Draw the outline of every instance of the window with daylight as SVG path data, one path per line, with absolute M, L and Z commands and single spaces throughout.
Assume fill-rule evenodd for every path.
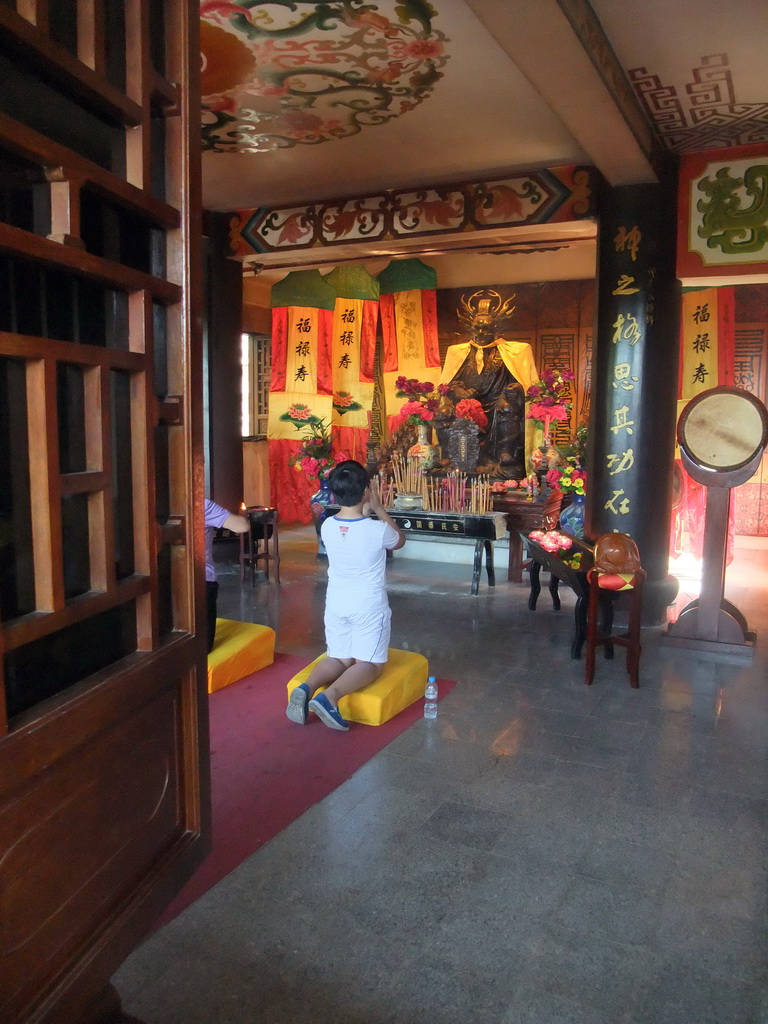
M 267 335 L 251 334 L 243 334 L 241 338 L 242 348 L 242 436 L 249 437 L 267 435 L 268 400 L 271 371 L 271 340 Z

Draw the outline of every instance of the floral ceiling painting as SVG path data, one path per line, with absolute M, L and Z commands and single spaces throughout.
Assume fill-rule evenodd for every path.
M 224 152 L 258 153 L 347 137 L 406 113 L 427 99 L 441 78 L 448 58 L 446 37 L 436 25 L 438 11 L 426 0 L 341 0 L 321 3 L 296 0 L 201 0 L 202 129 L 203 149 Z

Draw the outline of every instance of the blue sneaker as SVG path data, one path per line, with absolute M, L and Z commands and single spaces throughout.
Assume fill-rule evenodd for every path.
M 309 703 L 309 709 L 316 713 L 323 723 L 328 727 L 335 730 L 344 731 L 349 731 L 349 723 L 340 715 L 339 711 L 330 704 L 324 693 L 318 693 Z
M 308 705 L 310 694 L 307 684 L 301 684 L 295 688 L 291 692 L 286 710 L 286 715 L 289 720 L 302 725 L 306 724 L 308 716 Z

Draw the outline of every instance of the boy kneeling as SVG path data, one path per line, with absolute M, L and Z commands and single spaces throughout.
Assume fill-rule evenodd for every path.
M 336 516 L 326 519 L 320 530 L 329 561 L 324 623 L 328 656 L 316 665 L 307 681 L 292 691 L 286 711 L 287 717 L 298 724 L 305 724 L 311 709 L 328 728 L 346 731 L 350 725 L 338 712 L 339 699 L 372 683 L 380 674 L 388 658 L 391 614 L 386 593 L 386 551 L 400 549 L 405 543 L 405 535 L 389 516 L 383 506 L 376 486 L 369 483 L 367 471 L 360 463 L 350 460 L 341 463 L 330 472 L 329 486 L 341 510 Z M 324 692 L 312 696 L 321 685 L 327 687 Z M 368 519 L 368 511 L 373 511 L 378 519 Z

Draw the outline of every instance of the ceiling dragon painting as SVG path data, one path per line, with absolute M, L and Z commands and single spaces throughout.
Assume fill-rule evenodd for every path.
M 222 152 L 260 153 L 347 137 L 406 113 L 427 99 L 442 75 L 448 57 L 446 37 L 436 25 L 437 11 L 425 0 L 341 0 L 321 3 L 296 0 L 201 0 L 201 69 L 203 149 Z

